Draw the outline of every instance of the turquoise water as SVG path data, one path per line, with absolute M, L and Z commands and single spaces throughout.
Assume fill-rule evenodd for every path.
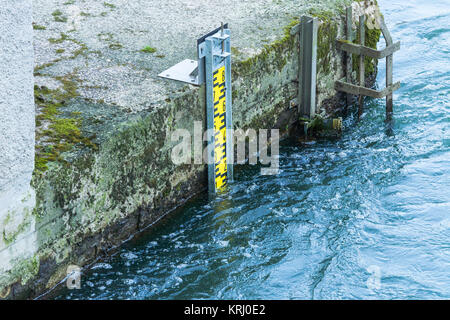
M 394 55 L 394 81 L 402 81 L 402 87 L 394 95 L 395 122 L 391 131 L 384 126 L 384 100 L 368 100 L 362 121 L 356 122 L 352 116 L 345 119 L 346 129 L 341 140 L 302 145 L 294 141 L 285 141 L 281 147 L 281 173 L 277 176 L 261 176 L 258 167 L 249 166 L 238 171 L 230 192 L 225 198 L 210 201 L 205 197 L 196 200 L 148 233 L 124 246 L 116 256 L 95 266 L 82 277 L 82 290 L 62 291 L 58 298 L 79 299 L 267 299 L 413 299 L 450 298 L 450 1 L 398 1 L 378 0 L 394 39 L 402 40 L 402 50 Z M 378 84 L 384 86 L 384 64 L 380 63 Z

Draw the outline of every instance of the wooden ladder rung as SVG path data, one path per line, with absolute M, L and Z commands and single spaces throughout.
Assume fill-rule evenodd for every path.
M 400 88 L 400 82 L 397 82 L 390 86 L 382 90 L 375 90 L 356 85 L 350 84 L 346 82 L 342 79 L 335 82 L 335 89 L 337 90 L 356 95 L 362 95 L 369 96 L 375 98 L 382 98 L 387 96 L 387 95 Z
M 350 53 L 358 55 L 362 55 L 377 59 L 382 59 L 392 54 L 400 49 L 400 43 L 399 41 L 388 46 L 382 50 L 376 50 L 369 47 L 364 46 L 357 44 L 350 43 L 346 40 L 336 40 L 337 49 Z

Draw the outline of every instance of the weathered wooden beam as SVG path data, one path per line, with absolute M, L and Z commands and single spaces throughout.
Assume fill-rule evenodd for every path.
M 359 56 L 359 83 L 361 87 L 365 87 L 365 72 L 364 55 L 361 53 Z M 364 47 L 365 41 L 365 17 L 366 16 L 362 15 L 359 18 L 359 31 L 360 45 Z M 358 117 L 359 119 L 362 115 L 363 111 L 363 103 L 364 99 L 363 95 L 360 94 L 358 100 L 359 100 L 358 107 Z
M 386 87 L 390 87 L 393 82 L 393 55 L 392 53 L 386 57 Z M 392 120 L 393 110 L 393 96 L 391 92 L 386 95 L 386 121 Z M 380 27 L 386 42 L 386 45 L 389 46 L 393 44 L 392 38 L 383 18 L 380 18 Z
M 389 86 L 382 90 L 375 90 L 348 83 L 343 79 L 335 82 L 335 88 L 336 90 L 345 92 L 349 94 L 358 95 L 362 95 L 369 96 L 375 98 L 382 98 L 387 96 L 396 90 L 400 88 L 400 82 L 396 82 L 395 84 Z
M 400 41 L 397 42 L 390 45 L 389 45 L 382 50 L 379 50 L 379 57 L 378 55 L 377 59 L 382 59 L 388 56 L 393 54 L 395 52 L 400 50 Z
M 392 54 L 400 49 L 400 41 L 393 44 L 388 46 L 382 50 L 376 50 L 372 48 L 364 46 L 364 45 L 349 43 L 345 40 L 337 40 L 336 43 L 337 49 L 353 54 L 359 55 L 362 54 L 369 57 L 377 59 L 382 59 Z

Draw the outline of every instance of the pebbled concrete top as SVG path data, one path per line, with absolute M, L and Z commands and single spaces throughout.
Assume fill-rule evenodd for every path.
M 165 80 L 157 77 L 159 73 L 184 59 L 196 59 L 195 41 L 200 36 L 219 26 L 221 22 L 229 23 L 232 33 L 232 46 L 238 49 L 241 54 L 233 59 L 244 59 L 258 53 L 264 45 L 274 41 L 282 36 L 284 27 L 295 18 L 312 8 L 319 11 L 333 11 L 337 7 L 343 7 L 349 0 L 225 0 L 219 1 L 202 0 L 34 0 L 34 41 L 36 65 L 36 84 L 48 86 L 51 90 L 62 85 L 55 77 L 69 77 L 78 83 L 78 92 L 83 98 L 113 106 L 127 112 L 140 112 L 165 99 L 185 85 L 178 82 Z M 140 50 L 147 46 L 157 50 L 152 53 L 147 53 Z

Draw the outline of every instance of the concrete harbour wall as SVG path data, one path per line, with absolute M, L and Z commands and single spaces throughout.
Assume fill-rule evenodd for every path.
M 107 255 L 131 236 L 143 230 L 206 188 L 206 167 L 202 165 L 176 165 L 171 162 L 171 131 L 180 128 L 193 132 L 194 122 L 205 120 L 204 88 L 160 80 L 154 75 L 182 59 L 192 57 L 191 47 L 195 51 L 195 35 L 188 39 L 177 30 L 167 29 L 164 38 L 142 25 L 127 26 L 120 30 L 115 29 L 119 17 L 144 23 L 154 14 L 157 19 L 161 7 L 154 13 L 150 3 L 137 14 L 132 4 L 121 0 L 91 4 L 76 0 L 67 6 L 51 0 L 35 0 L 34 19 L 31 15 L 31 0 L 6 2 L 0 9 L 0 16 L 12 26 L 0 35 L 0 44 L 9 43 L 12 49 L 1 53 L 0 70 L 12 76 L 0 80 L 0 88 L 17 94 L 0 95 L 1 127 L 7 140 L 1 140 L 0 229 L 4 237 L 0 241 L 0 294 L 9 299 L 35 297 L 52 288 L 65 278 L 68 265 L 86 266 Z M 271 9 L 273 18 L 263 26 L 264 32 L 250 29 L 251 24 L 238 24 L 244 18 L 230 13 L 215 20 L 228 20 L 234 37 L 232 73 L 234 126 L 241 128 L 278 128 L 284 134 L 299 117 L 290 102 L 297 96 L 298 39 L 289 32 L 303 14 L 317 16 L 319 20 L 317 75 L 317 113 L 325 117 L 335 111 L 340 102 L 340 95 L 333 89 L 334 81 L 343 77 L 343 57 L 336 49 L 334 40 L 343 37 L 344 26 L 342 18 L 345 6 L 353 1 L 316 1 L 315 6 L 304 2 L 284 0 L 265 11 L 253 4 L 244 15 L 248 20 L 257 19 Z M 36 62 L 34 68 L 34 104 L 33 99 L 33 59 L 31 43 L 31 20 L 34 27 Z M 376 8 L 375 1 L 354 2 L 365 8 Z M 201 34 L 217 25 L 192 27 Z M 184 1 L 187 10 L 195 10 L 198 2 Z M 155 48 L 146 45 L 153 35 Z M 11 61 L 18 64 L 11 75 Z M 17 60 L 12 60 L 4 52 L 10 52 Z M 22 164 L 15 169 L 9 163 Z M 247 34 L 253 34 L 257 39 L 251 40 Z M 21 41 L 11 45 L 11 38 Z M 175 5 L 174 1 L 167 1 L 167 6 Z M 184 14 L 171 9 L 173 15 Z M 374 29 L 373 34 L 378 39 L 379 33 Z M 133 44 L 126 42 L 131 36 Z

